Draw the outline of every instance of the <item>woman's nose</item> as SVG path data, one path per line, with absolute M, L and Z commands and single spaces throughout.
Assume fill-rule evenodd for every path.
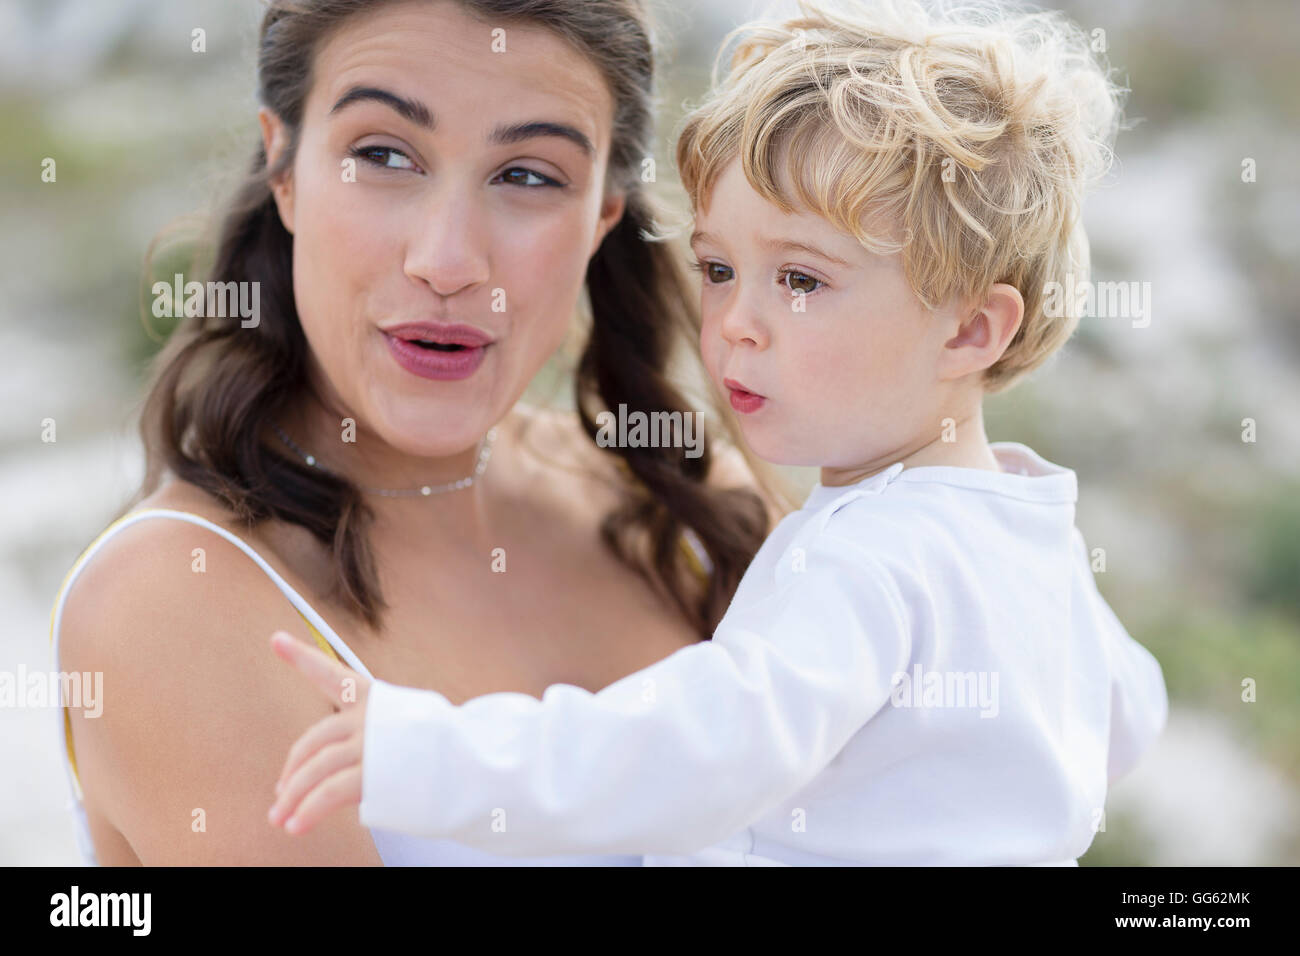
M 489 276 L 488 233 L 482 213 L 473 198 L 460 189 L 438 189 L 425 207 L 414 212 L 418 216 L 406 254 L 405 271 L 410 277 L 426 282 L 435 293 L 445 297 L 486 282 Z

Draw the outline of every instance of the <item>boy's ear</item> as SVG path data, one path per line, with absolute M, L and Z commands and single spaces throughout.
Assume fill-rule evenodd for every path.
M 257 113 L 261 130 L 268 169 L 273 168 L 287 146 L 287 132 L 280 118 L 265 107 L 261 107 Z M 290 172 L 286 172 L 283 176 L 271 181 L 270 185 L 282 223 L 288 233 L 293 234 L 293 184 Z
M 995 283 L 990 289 L 983 303 L 966 313 L 958 325 L 955 334 L 945 342 L 939 370 L 941 380 L 953 380 L 991 367 L 1003 354 L 1019 328 L 1024 316 L 1024 300 L 1018 289 L 1006 283 Z

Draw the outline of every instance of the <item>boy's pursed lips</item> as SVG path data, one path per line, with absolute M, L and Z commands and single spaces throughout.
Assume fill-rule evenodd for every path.
M 742 414 L 750 414 L 759 411 L 767 401 L 766 397 L 750 390 L 736 380 L 725 378 L 723 383 L 729 391 L 729 400 L 732 407 Z
M 741 392 L 753 395 L 759 398 L 766 398 L 766 396 L 760 394 L 738 381 L 730 378 L 724 378 L 723 384 L 727 389 Z

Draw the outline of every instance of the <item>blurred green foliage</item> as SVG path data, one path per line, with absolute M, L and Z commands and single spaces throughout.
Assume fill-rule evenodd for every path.
M 1288 615 L 1293 627 L 1300 627 L 1300 483 L 1284 486 L 1265 498 L 1245 519 L 1248 524 L 1250 546 L 1246 565 L 1243 569 L 1242 593 L 1247 602 Z M 1300 694 L 1296 694 L 1297 706 L 1300 707 Z M 1293 726 L 1300 729 L 1300 719 Z

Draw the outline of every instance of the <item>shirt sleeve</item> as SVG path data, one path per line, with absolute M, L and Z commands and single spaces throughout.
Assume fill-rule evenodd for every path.
M 540 700 L 518 692 L 492 693 L 453 706 L 442 694 L 375 681 L 367 702 L 360 818 L 363 825 L 440 838 L 505 855 L 584 853 L 691 853 L 731 837 L 810 782 L 888 699 L 893 676 L 905 668 L 911 648 L 899 590 L 883 567 L 861 552 L 826 544 L 824 534 L 808 547 L 799 571 L 787 575 L 761 603 L 746 608 L 742 625 L 723 622 L 712 639 L 685 648 L 594 693 L 568 684 L 551 685 Z
M 1088 592 L 1094 603 L 1094 617 L 1101 632 L 1110 674 L 1110 724 L 1107 767 L 1109 784 L 1130 772 L 1163 732 L 1168 717 L 1168 697 L 1161 667 L 1151 652 L 1132 637 L 1097 588 L 1087 557 L 1087 550 L 1081 533 L 1076 530 L 1076 538 L 1088 584 Z
M 1151 653 L 1128 634 L 1103 598 L 1102 612 L 1112 624 L 1110 652 L 1111 682 L 1111 722 L 1108 756 L 1108 782 L 1113 782 L 1133 769 L 1144 754 L 1153 746 L 1166 725 L 1168 713 L 1167 693 L 1160 665 Z

